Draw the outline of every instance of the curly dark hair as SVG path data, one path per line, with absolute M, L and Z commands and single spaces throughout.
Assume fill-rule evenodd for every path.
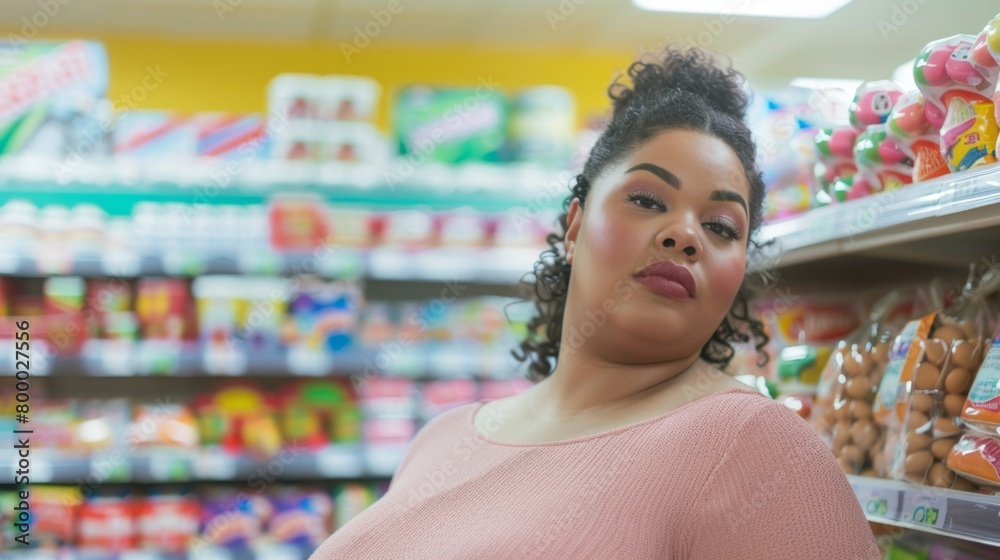
M 729 67 L 722 67 L 712 54 L 702 49 L 668 46 L 658 55 L 646 54 L 630 65 L 627 72 L 632 88 L 615 81 L 607 91 L 613 105 L 612 118 L 591 150 L 581 173 L 574 178 L 559 218 L 560 231 L 547 235 L 548 246 L 534 266 L 534 299 L 537 314 L 529 321 L 527 336 L 512 353 L 518 361 L 529 362 L 528 377 L 534 381 L 542 380 L 553 371 L 558 357 L 571 270 L 561 249 L 567 228 L 567 211 L 573 198 L 577 198 L 583 208 L 592 184 L 601 172 L 625 158 L 643 143 L 665 130 L 682 129 L 708 133 L 726 142 L 739 157 L 749 185 L 749 218 L 751 235 L 761 225 L 764 190 L 763 178 L 756 162 L 756 147 L 745 118 L 749 102 L 742 75 Z M 764 349 L 769 339 L 762 322 L 749 314 L 749 283 L 746 277 L 728 314 L 701 351 L 701 358 L 724 370 L 735 353 L 732 342 L 745 343 L 754 338 L 760 366 L 770 359 Z M 750 239 L 748 248 L 758 249 L 762 246 Z

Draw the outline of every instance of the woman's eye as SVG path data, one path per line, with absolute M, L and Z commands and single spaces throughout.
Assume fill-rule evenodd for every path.
M 640 207 L 647 209 L 667 210 L 661 198 L 652 193 L 642 192 L 634 192 L 628 194 L 628 200 Z
M 705 224 L 705 227 L 711 231 L 727 239 L 735 240 L 739 238 L 739 231 L 735 225 L 723 220 L 719 220 L 717 221 L 712 221 Z

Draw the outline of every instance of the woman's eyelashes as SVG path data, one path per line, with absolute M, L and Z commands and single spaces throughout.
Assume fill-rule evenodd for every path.
M 715 217 L 705 224 L 705 227 L 711 231 L 729 240 L 738 240 L 740 236 L 740 232 L 738 226 L 728 218 L 722 217 Z
M 665 211 L 666 207 L 661 197 L 648 191 L 635 191 L 629 193 L 627 196 L 628 200 L 637 206 L 647 209 L 653 209 Z
M 714 217 L 704 224 L 705 228 L 715 234 L 727 240 L 738 240 L 740 237 L 740 231 L 738 225 L 730 219 L 725 217 Z M 636 191 L 628 193 L 627 198 L 629 202 L 640 208 L 663 212 L 668 209 L 661 197 L 648 191 Z

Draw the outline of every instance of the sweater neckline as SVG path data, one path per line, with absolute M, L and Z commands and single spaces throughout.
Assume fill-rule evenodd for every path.
M 492 439 L 480 433 L 475 427 L 475 417 L 479 410 L 487 403 L 497 399 L 479 400 L 475 406 L 471 407 L 471 412 L 467 420 L 475 439 L 492 445 L 508 447 L 542 447 L 566 445 L 584 442 L 614 435 L 642 426 L 654 423 L 662 420 L 703 401 L 718 396 L 736 393 L 747 393 L 763 397 L 767 397 L 755 389 L 748 387 L 746 389 L 740 388 L 734 388 L 716 392 L 694 400 L 663 414 L 599 433 L 567 439 L 544 442 L 505 442 Z

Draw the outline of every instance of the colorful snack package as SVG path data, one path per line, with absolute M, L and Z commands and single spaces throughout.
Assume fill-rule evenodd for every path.
M 991 487 L 1000 488 L 1000 438 L 973 434 L 966 434 L 952 447 L 947 456 L 947 467 L 962 477 L 974 483 Z
M 961 416 L 963 423 L 973 430 L 993 435 L 1000 435 L 1000 320 L 994 327 L 992 343 L 988 350 L 976 375 L 971 389 L 962 409 Z
M 973 380 L 973 372 L 978 369 L 986 346 L 985 332 L 992 331 L 993 313 L 985 298 L 1000 288 L 1000 275 L 987 274 L 979 278 L 970 278 L 961 295 L 945 313 L 939 314 L 927 339 L 923 343 L 911 384 L 907 385 L 910 395 L 898 445 L 895 449 L 891 471 L 893 478 L 940 487 L 976 490 L 968 481 L 956 479 L 955 473 L 944 463 L 962 433 L 960 416 Z
M 914 80 L 927 101 L 926 115 L 932 126 L 940 130 L 940 149 L 951 171 L 955 172 L 990 163 L 996 162 L 996 146 L 1000 129 L 997 124 L 994 104 L 990 97 L 995 88 L 998 76 L 996 67 L 983 67 L 978 62 L 979 58 L 972 56 L 976 36 L 962 34 L 930 42 L 920 52 L 914 61 Z

